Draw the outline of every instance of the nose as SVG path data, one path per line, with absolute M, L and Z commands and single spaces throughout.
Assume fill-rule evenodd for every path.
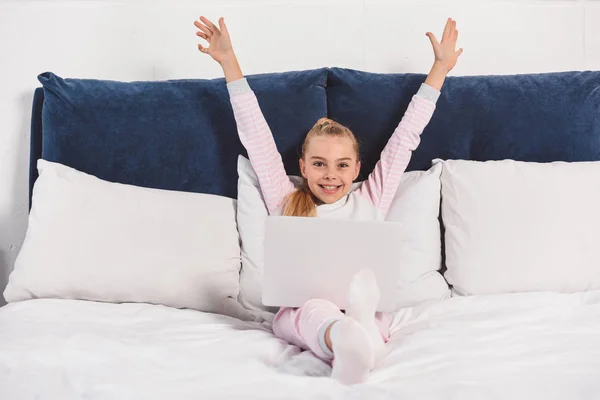
M 333 169 L 328 168 L 325 173 L 324 179 L 325 178 L 327 180 L 333 180 L 336 178 L 335 173 Z

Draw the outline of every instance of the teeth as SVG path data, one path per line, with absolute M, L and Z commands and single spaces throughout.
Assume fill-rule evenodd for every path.
M 333 190 L 337 189 L 337 186 L 322 186 L 327 190 Z

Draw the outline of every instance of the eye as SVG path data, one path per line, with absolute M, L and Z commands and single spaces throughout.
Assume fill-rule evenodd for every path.
M 346 163 L 340 163 L 339 166 L 341 168 L 346 168 L 350 166 Z
M 319 161 L 315 161 L 313 164 L 313 166 L 320 167 L 322 167 L 324 165 L 323 162 Z

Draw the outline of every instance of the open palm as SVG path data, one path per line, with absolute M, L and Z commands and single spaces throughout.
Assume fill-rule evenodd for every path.
M 210 55 L 213 59 L 219 63 L 222 63 L 233 55 L 233 48 L 228 30 L 222 17 L 218 21 L 219 27 L 206 18 L 201 16 L 199 21 L 194 21 L 194 25 L 200 30 L 195 34 L 208 42 L 209 46 L 205 48 L 202 44 L 198 44 L 198 49 L 203 53 Z
M 430 31 L 426 34 L 429 38 L 433 47 L 435 57 L 435 61 L 443 65 L 449 71 L 455 66 L 459 57 L 463 51 L 462 47 L 456 52 L 456 45 L 458 37 L 458 31 L 456 28 L 456 21 L 449 18 L 444 29 L 441 42 L 438 42 L 435 36 Z

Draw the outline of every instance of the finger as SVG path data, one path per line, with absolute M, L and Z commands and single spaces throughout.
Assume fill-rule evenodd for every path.
M 214 33 L 219 33 L 219 30 L 216 25 L 206 18 L 202 16 L 200 18 L 213 32 Z
M 463 52 L 463 48 L 460 48 L 457 52 L 457 58 L 460 57 L 460 56 Z
M 218 22 L 219 23 L 219 27 L 222 33 L 229 35 L 228 34 L 228 30 L 223 17 L 221 17 Z
M 215 33 L 211 26 L 212 24 L 206 17 L 202 16 L 200 16 L 200 21 L 204 22 L 203 23 L 204 28 L 205 28 L 210 32 L 207 34 L 211 35 Z
M 456 42 L 458 38 L 458 34 L 459 34 L 458 30 L 455 29 L 453 32 L 452 37 L 451 36 L 452 41 Z
M 452 23 L 450 18 L 448 18 L 447 22 L 444 29 L 442 37 L 442 41 L 446 39 L 448 39 L 450 32 Z
M 204 47 L 200 44 L 198 44 L 198 50 L 203 53 L 207 54 L 208 53 L 208 49 L 205 47 Z
M 202 32 L 196 32 L 197 36 L 201 37 L 206 40 L 210 43 L 210 38 L 209 36 Z
M 200 29 L 200 28 L 205 27 L 206 27 L 206 26 L 197 20 L 195 20 L 194 23 L 195 26 Z
M 435 50 L 439 45 L 439 44 L 434 34 L 430 32 L 427 32 L 426 35 L 430 40 L 433 47 Z
M 195 20 L 194 24 L 197 28 L 201 30 L 209 36 L 209 37 L 213 35 L 213 33 L 209 28 L 202 24 L 196 21 Z

